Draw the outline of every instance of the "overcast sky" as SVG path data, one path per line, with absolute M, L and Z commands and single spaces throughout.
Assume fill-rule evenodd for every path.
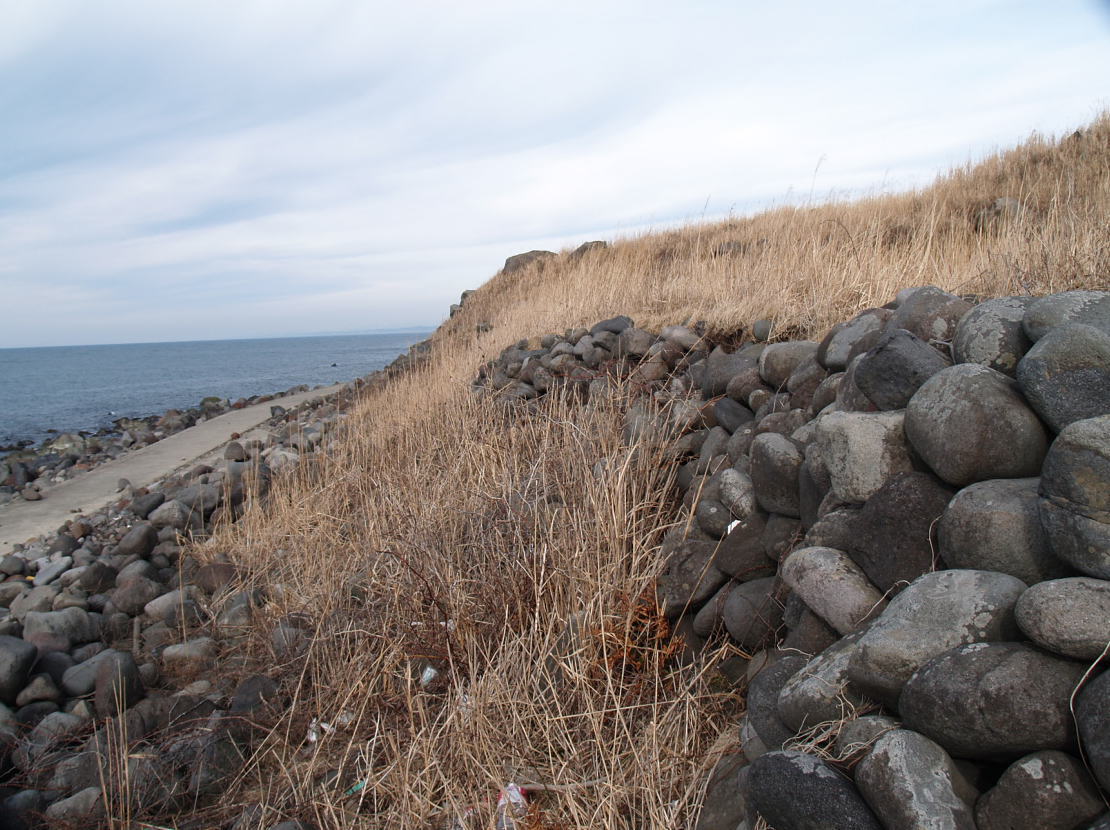
M 1110 6 L 1104 2 L 967 0 L 934 3 L 556 0 L 228 2 L 0 0 L 0 347 L 266 336 L 438 324 L 460 292 L 488 280 L 510 254 L 540 247 L 553 249 L 648 228 L 846 192 L 863 193 L 926 184 L 938 171 L 1020 141 L 1034 129 L 1053 134 L 1082 125 L 1110 104 Z

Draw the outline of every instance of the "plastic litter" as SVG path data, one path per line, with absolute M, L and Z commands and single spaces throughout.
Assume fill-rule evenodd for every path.
M 516 830 L 520 827 L 519 820 L 524 818 L 528 811 L 528 806 L 525 791 L 515 783 L 510 783 L 501 791 L 495 813 L 495 830 Z

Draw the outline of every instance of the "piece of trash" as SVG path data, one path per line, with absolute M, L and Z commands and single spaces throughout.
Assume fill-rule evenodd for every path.
M 357 783 L 344 792 L 344 796 L 350 796 L 355 794 L 363 790 L 368 782 L 368 780 L 364 780 Z
M 524 818 L 529 810 L 524 790 L 514 783 L 509 783 L 501 792 L 496 808 L 495 819 L 495 830 L 516 830 L 520 827 L 518 820 Z
M 444 826 L 444 830 L 471 830 L 472 825 L 470 819 L 478 812 L 472 807 L 468 807 L 461 815 L 457 815 L 448 818 Z
M 314 718 L 309 725 L 306 736 L 306 741 L 311 744 L 319 741 L 321 737 L 332 732 L 333 728 L 331 724 Z
M 348 710 L 344 710 L 335 718 L 336 725 L 341 726 L 347 726 L 355 721 L 355 714 Z
M 426 688 L 434 682 L 439 676 L 439 671 L 432 666 L 428 665 L 424 670 L 421 675 L 419 683 L 421 687 Z
M 733 520 L 727 527 L 726 531 L 726 535 L 732 532 L 734 528 L 741 524 L 741 520 Z

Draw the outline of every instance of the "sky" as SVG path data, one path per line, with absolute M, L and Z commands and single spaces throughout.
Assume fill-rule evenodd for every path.
M 1110 107 L 1110 2 L 945 0 L 930 3 L 601 0 L 469 0 L 462 2 L 351 0 L 157 0 L 0 0 L 0 347 L 252 337 L 437 325 L 461 292 L 492 277 L 509 255 L 536 248 L 556 249 L 707 218 L 748 214 L 770 206 L 925 186 L 940 172 L 1040 133 L 1070 132 Z

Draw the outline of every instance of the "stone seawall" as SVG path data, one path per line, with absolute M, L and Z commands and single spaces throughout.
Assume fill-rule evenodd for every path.
M 683 512 L 661 547 L 658 602 L 691 653 L 728 637 L 744 656 L 725 668 L 747 691 L 747 714 L 739 729 L 740 749 L 721 760 L 710 779 L 698 830 L 751 830 L 761 818 L 774 828 L 910 828 L 1110 827 L 1106 799 L 1110 788 L 1110 473 L 1110 292 L 1072 292 L 1046 297 L 965 298 L 924 286 L 835 326 L 820 342 L 749 342 L 732 351 L 709 344 L 695 325 L 645 332 L 623 317 L 511 347 L 480 370 L 475 389 L 527 408 L 555 391 L 594 401 L 621 382 L 639 394 L 627 413 L 626 436 L 630 444 L 646 435 L 673 440 Z M 761 341 L 774 334 L 770 320 L 751 327 Z

